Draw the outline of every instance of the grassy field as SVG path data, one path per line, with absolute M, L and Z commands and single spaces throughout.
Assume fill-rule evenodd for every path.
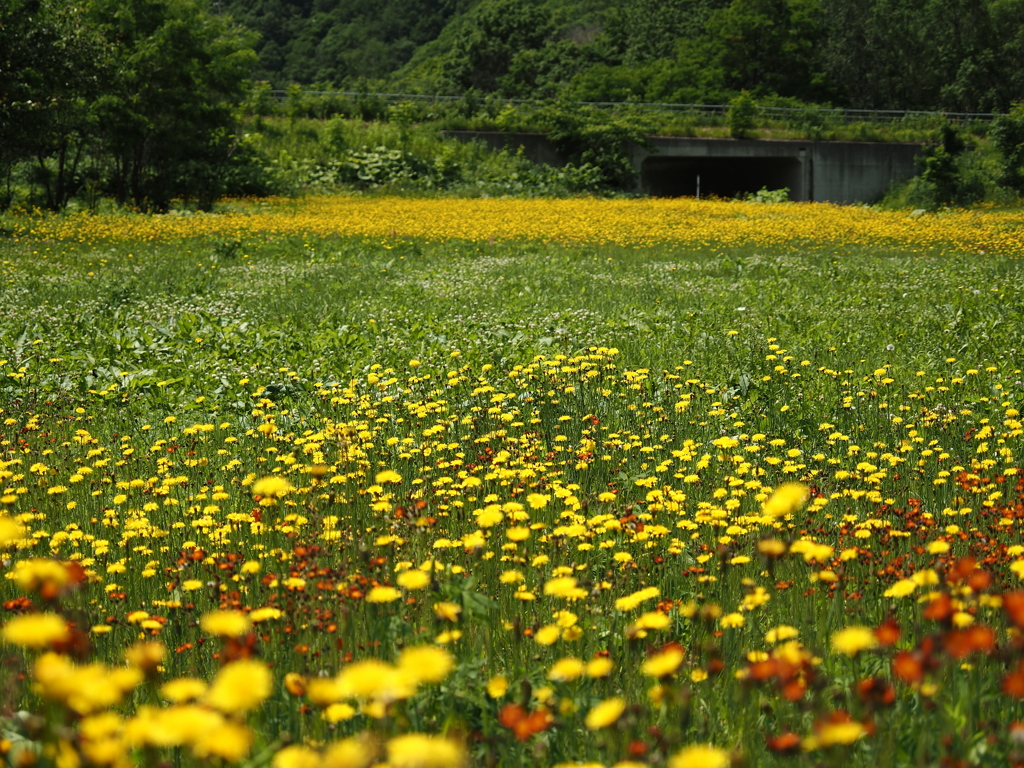
M 0 337 L 0 558 L 0 750 L 12 767 L 238 764 L 298 768 L 585 765 L 621 766 L 1024 765 L 1024 478 L 1020 471 L 1024 353 L 1024 215 L 990 210 L 918 216 L 830 206 L 658 201 L 321 199 L 227 204 L 219 215 L 83 216 L 3 219 Z

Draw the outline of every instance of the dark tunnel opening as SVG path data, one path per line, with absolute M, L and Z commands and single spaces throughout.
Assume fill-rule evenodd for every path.
M 795 157 L 749 157 L 745 158 L 723 157 L 667 157 L 651 156 L 643 160 L 641 167 L 641 185 L 648 195 L 660 197 L 697 196 L 699 176 L 700 197 L 713 196 L 729 198 L 766 188 L 770 190 L 789 188 L 791 200 L 807 199 L 802 186 L 801 160 Z

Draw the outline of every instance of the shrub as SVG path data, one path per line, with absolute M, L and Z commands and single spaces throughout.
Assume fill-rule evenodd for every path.
M 730 132 L 731 137 L 737 139 L 753 138 L 753 130 L 756 126 L 757 112 L 757 104 L 747 91 L 742 91 L 737 97 L 732 100 L 728 115 Z
M 1014 190 L 1019 194 L 1024 194 L 1024 102 L 1017 102 L 1008 114 L 999 116 L 993 123 L 989 135 L 1001 156 L 1000 183 Z

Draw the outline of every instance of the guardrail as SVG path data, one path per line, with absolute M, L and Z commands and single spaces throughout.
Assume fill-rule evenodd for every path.
M 907 120 L 941 118 L 953 123 L 990 122 L 998 113 L 980 113 L 910 110 L 882 110 L 811 107 L 783 107 L 754 105 L 754 109 L 764 117 L 783 121 L 790 120 L 853 123 L 859 122 L 888 123 Z M 725 119 L 732 106 L 727 104 L 693 104 L 645 102 L 579 101 L 573 103 L 580 106 L 607 108 L 627 108 L 640 111 L 669 112 L 685 116 L 716 118 Z M 465 96 L 339 91 L 301 90 L 301 96 L 334 97 L 355 100 L 373 98 L 388 103 L 416 102 L 437 103 L 449 103 L 465 100 Z M 526 99 L 493 97 L 475 97 L 480 100 L 493 99 L 503 104 L 541 106 L 543 102 Z M 271 97 L 278 101 L 287 101 L 290 90 L 270 90 Z

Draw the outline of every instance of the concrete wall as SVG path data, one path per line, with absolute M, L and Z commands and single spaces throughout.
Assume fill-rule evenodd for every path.
M 699 176 L 701 195 L 733 196 L 740 193 L 789 187 L 792 200 L 845 203 L 876 202 L 892 186 L 912 178 L 917 171 L 913 158 L 920 152 L 920 145 L 894 143 L 711 139 L 704 138 L 650 137 L 651 148 L 630 147 L 630 155 L 639 176 L 639 190 L 654 196 L 696 195 Z M 566 163 L 542 134 L 509 134 L 497 132 L 448 132 L 459 139 L 483 141 L 490 149 L 516 151 L 521 147 L 531 161 L 559 166 Z

